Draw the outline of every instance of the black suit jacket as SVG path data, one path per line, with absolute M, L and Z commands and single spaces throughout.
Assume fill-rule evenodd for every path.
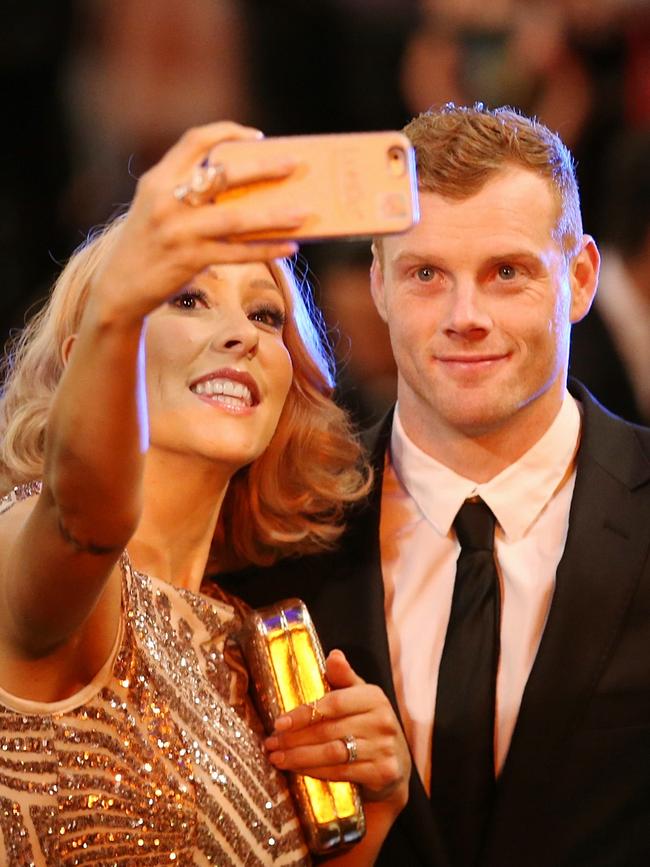
M 537 656 L 525 689 L 509 752 L 499 780 L 495 807 L 481 863 L 485 867 L 649 867 L 650 856 L 650 430 L 632 426 L 604 411 L 581 386 L 571 385 L 584 407 L 584 425 L 565 550 L 557 571 L 555 592 Z M 385 623 L 379 544 L 379 511 L 384 457 L 390 434 L 390 417 L 374 430 L 373 461 L 377 480 L 368 501 L 352 513 L 345 536 L 336 552 L 284 561 L 269 569 L 253 569 L 216 579 L 255 607 L 293 595 L 306 601 L 326 649 L 341 647 L 360 676 L 382 687 L 397 710 Z M 390 834 L 378 863 L 395 867 L 446 867 L 447 863 L 436 821 L 417 773 L 412 773 L 409 802 Z
M 606 323 L 600 314 L 597 306 L 593 305 L 587 316 L 571 328 L 571 335 L 569 370 L 572 376 L 584 384 L 598 401 L 626 420 L 640 424 L 644 423 L 642 412 L 635 396 L 631 380 L 624 361 Z

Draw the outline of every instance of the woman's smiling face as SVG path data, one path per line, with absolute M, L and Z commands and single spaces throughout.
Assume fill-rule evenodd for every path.
M 264 263 L 213 266 L 196 276 L 188 286 L 148 317 L 145 343 L 150 436 L 150 448 L 185 455 L 190 455 L 227 465 L 233 472 L 254 460 L 265 450 L 275 431 L 292 381 L 292 362 L 283 338 L 285 317 L 290 313 L 288 300 Z

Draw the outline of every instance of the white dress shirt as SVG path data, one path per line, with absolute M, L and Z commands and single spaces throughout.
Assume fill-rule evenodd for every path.
M 580 413 L 577 402 L 567 393 L 557 417 L 542 438 L 522 457 L 488 482 L 479 485 L 445 467 L 415 446 L 405 434 L 396 408 L 389 456 L 386 461 L 381 506 L 380 540 L 386 616 L 392 669 L 398 701 L 408 741 L 425 788 L 430 789 L 431 746 L 438 672 L 450 610 L 459 548 L 452 524 L 463 501 L 479 495 L 496 515 L 495 556 L 501 584 L 501 648 L 497 679 L 495 734 L 495 760 L 498 773 L 505 760 L 525 686 L 533 664 L 554 591 L 556 570 L 564 549 L 575 476 L 575 460 L 580 434 Z

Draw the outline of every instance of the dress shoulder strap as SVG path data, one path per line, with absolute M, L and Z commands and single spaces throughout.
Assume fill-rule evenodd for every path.
M 40 494 L 42 487 L 42 482 L 39 480 L 35 480 L 16 486 L 6 494 L 0 498 L 0 515 L 10 509 L 15 503 L 33 496 Z

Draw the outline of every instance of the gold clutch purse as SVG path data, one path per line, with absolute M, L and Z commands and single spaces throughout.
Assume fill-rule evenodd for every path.
M 321 698 L 329 688 L 324 675 L 324 657 L 321 645 L 306 607 L 300 599 L 288 599 L 266 608 L 252 611 L 245 619 L 240 637 L 241 646 L 251 672 L 258 708 L 267 731 L 271 733 L 276 718 L 298 706 Z M 289 773 L 289 786 L 310 850 L 317 854 L 328 854 L 358 842 L 365 834 L 365 819 L 358 786 L 345 782 L 331 782 Z

